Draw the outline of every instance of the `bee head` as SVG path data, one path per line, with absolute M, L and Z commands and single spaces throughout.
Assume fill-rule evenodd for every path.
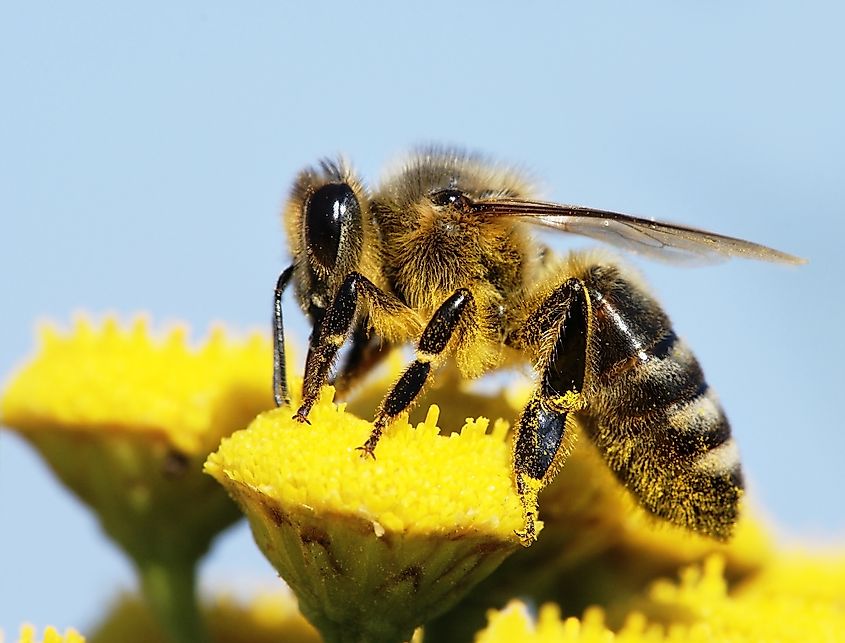
M 363 248 L 363 228 L 368 199 L 365 189 L 346 164 L 341 161 L 322 161 L 317 167 L 307 169 L 300 173 L 293 186 L 284 214 L 290 251 L 294 261 L 296 289 L 302 306 L 312 318 L 321 317 L 335 291 L 348 273 L 358 268 Z

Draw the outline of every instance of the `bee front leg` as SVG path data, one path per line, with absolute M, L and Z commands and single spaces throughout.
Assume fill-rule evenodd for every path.
M 290 404 L 287 381 L 286 370 L 285 344 L 282 307 L 282 295 L 289 282 L 295 267 L 291 265 L 280 274 L 275 288 L 274 297 L 273 344 L 274 363 L 273 370 L 273 387 L 275 403 L 277 407 Z
M 586 373 L 589 320 L 589 306 L 587 293 L 582 283 L 575 279 L 570 279 L 550 294 L 528 318 L 520 334 L 529 340 L 525 348 L 533 350 L 541 367 L 541 381 L 518 420 L 514 437 L 513 460 L 515 484 L 523 506 L 525 528 L 518 535 L 526 546 L 536 540 L 537 497 L 540 491 L 554 478 L 566 455 L 566 437 L 571 431 L 572 414 L 587 407 L 583 392 Z
M 415 361 L 407 368 L 377 409 L 373 430 L 367 441 L 359 448 L 365 456 L 373 456 L 375 448 L 385 427 L 396 417 L 411 406 L 421 392 L 432 369 L 432 363 L 444 353 L 451 339 L 459 327 L 461 321 L 474 313 L 475 309 L 473 297 L 469 290 L 461 288 L 452 294 L 436 311 L 424 329 L 417 348 Z
M 321 323 L 316 326 L 312 335 L 304 372 L 302 403 L 293 418 L 303 422 L 308 422 L 307 418 L 313 405 L 319 397 L 320 389 L 326 381 L 328 374 L 340 348 L 345 342 L 353 327 L 361 296 L 365 299 L 369 305 L 371 312 L 395 313 L 406 311 L 406 307 L 393 296 L 384 292 L 360 273 L 352 272 L 344 280 L 323 317 Z

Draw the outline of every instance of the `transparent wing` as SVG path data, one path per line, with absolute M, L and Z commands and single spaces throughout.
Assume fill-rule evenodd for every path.
M 471 208 L 480 215 L 498 218 L 521 218 L 530 223 L 574 234 L 590 237 L 627 250 L 662 260 L 680 263 L 718 262 L 734 257 L 765 261 L 795 264 L 806 263 L 803 259 L 759 244 L 686 226 L 655 221 L 610 211 L 547 202 L 506 199 L 492 199 L 473 202 Z

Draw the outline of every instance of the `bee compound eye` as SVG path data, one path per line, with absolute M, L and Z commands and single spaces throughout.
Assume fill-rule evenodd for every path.
M 304 214 L 305 222 L 305 239 L 311 255 L 324 268 L 331 271 L 335 266 L 338 255 L 342 230 L 349 221 L 360 219 L 360 206 L 352 189 L 345 183 L 332 183 L 321 186 L 311 195 L 306 204 Z
M 434 192 L 430 195 L 431 200 L 435 205 L 440 207 L 451 206 L 460 209 L 464 209 L 467 201 L 466 196 L 460 190 L 452 189 L 447 189 Z

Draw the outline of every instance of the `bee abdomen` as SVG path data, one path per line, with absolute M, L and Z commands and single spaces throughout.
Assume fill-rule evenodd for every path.
M 623 393 L 625 386 L 620 382 L 604 398 L 602 407 L 587 424 L 592 437 L 612 471 L 649 511 L 684 527 L 722 539 L 730 535 L 736 520 L 743 482 L 738 453 L 727 419 L 711 388 L 706 388 L 700 393 L 671 401 L 657 399 L 653 410 L 645 414 L 633 414 L 626 408 Z M 654 381 L 642 388 L 627 382 L 632 387 L 627 390 L 634 396 L 642 396 L 644 390 L 653 390 Z
M 726 420 L 714 393 L 707 383 L 699 363 L 684 342 L 671 333 L 672 343 L 662 356 L 643 350 L 642 357 L 631 358 L 632 364 L 621 370 L 610 373 L 600 380 L 601 395 L 607 413 L 614 422 L 627 428 L 628 435 L 633 438 L 640 434 L 653 432 L 657 427 L 664 427 L 666 432 L 676 437 L 678 453 L 688 455 L 698 450 L 695 445 L 703 444 L 701 436 L 712 433 L 723 437 L 730 434 Z M 718 446 L 723 439 L 710 446 Z
M 633 285 L 616 281 L 612 291 L 591 291 L 594 380 L 590 418 L 583 424 L 616 475 L 640 500 L 647 509 L 677 524 L 720 538 L 729 536 L 736 518 L 738 501 L 742 491 L 742 478 L 738 455 L 728 421 L 695 356 L 672 329 L 669 320 L 654 300 Z

